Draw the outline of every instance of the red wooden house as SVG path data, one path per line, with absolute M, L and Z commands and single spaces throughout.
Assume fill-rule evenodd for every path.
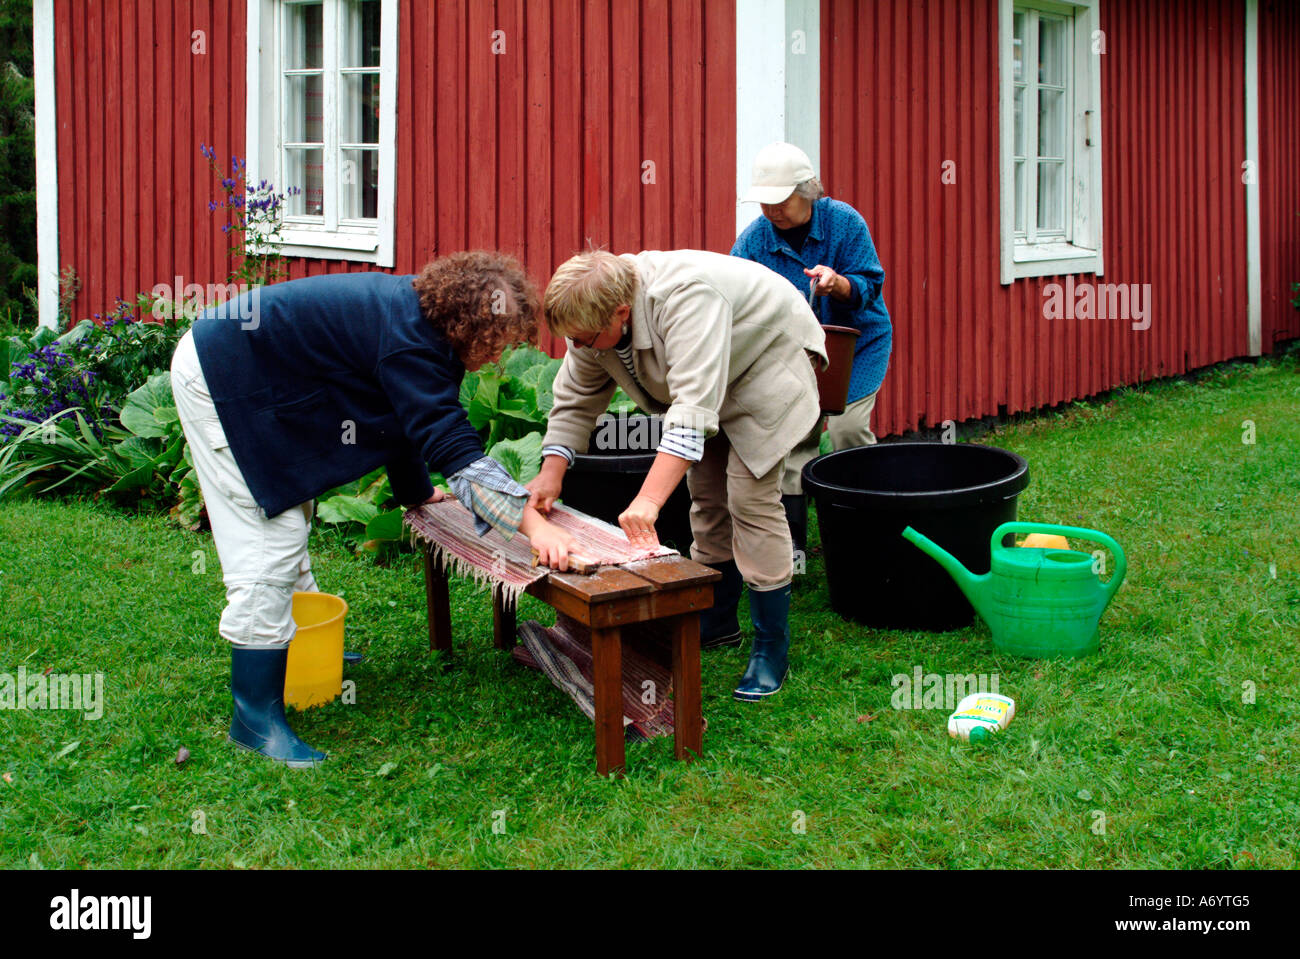
M 159 283 L 220 283 L 231 267 L 212 202 L 221 196 L 198 145 L 246 158 L 251 179 L 301 187 L 283 222 L 292 276 L 356 269 L 416 270 L 431 257 L 463 248 L 496 247 L 521 255 L 538 280 L 589 240 L 617 251 L 696 246 L 725 252 L 757 208 L 736 205 L 756 149 L 777 138 L 799 143 L 815 158 L 828 191 L 864 213 L 884 264 L 896 346 L 876 414 L 879 433 L 1048 405 L 1235 357 L 1264 354 L 1300 332 L 1290 284 L 1300 280 L 1300 172 L 1296 105 L 1300 100 L 1300 10 L 1283 0 L 155 0 L 36 0 L 38 195 L 42 322 L 56 321 L 59 269 L 73 267 L 82 283 L 72 316 L 87 316 Z

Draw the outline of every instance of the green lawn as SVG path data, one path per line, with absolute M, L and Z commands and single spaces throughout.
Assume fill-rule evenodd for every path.
M 462 582 L 452 596 L 460 650 L 453 670 L 442 673 L 426 649 L 422 581 L 413 555 L 383 569 L 318 539 L 314 565 L 323 587 L 350 601 L 349 645 L 368 654 L 353 672 L 358 698 L 291 717 L 300 734 L 332 757 L 319 771 L 291 772 L 229 746 L 228 650 L 214 632 L 224 593 L 210 537 L 89 503 L 21 501 L 0 504 L 0 671 L 104 672 L 107 710 L 97 723 L 63 711 L 0 713 L 0 867 L 748 867 L 1296 867 L 1300 824 L 1300 554 L 1300 381 L 1294 352 L 1287 360 L 1214 369 L 1194 383 L 1170 382 L 1003 428 L 985 439 L 1029 459 L 1033 480 L 1019 501 L 1021 519 L 1068 522 L 1105 530 L 1126 546 L 1131 572 L 1104 619 L 1102 655 L 1068 663 L 995 658 L 984 624 L 948 634 L 869 631 L 830 613 L 819 557 L 796 585 L 792 679 L 775 701 L 753 707 L 730 699 L 746 650 L 705 656 L 705 757 L 691 766 L 674 761 L 670 740 L 629 745 L 626 780 L 596 778 L 590 724 L 546 679 L 492 650 L 489 602 Z M 997 674 L 1019 711 L 1007 732 L 981 746 L 959 746 L 945 734 L 946 710 L 892 710 L 891 675 L 923 672 Z M 205 550 L 207 573 L 193 574 L 194 550 Z M 523 618 L 550 613 L 526 597 Z M 1244 420 L 1255 423 L 1256 443 L 1242 443 Z

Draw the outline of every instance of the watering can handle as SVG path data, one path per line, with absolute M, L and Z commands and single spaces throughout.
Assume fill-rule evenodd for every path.
M 1085 528 L 1052 524 L 1012 521 L 1000 525 L 994 532 L 991 539 L 991 550 L 999 547 L 1005 535 L 1009 533 L 1037 533 L 1056 534 L 1097 543 L 1108 548 L 1115 557 L 1116 566 L 1113 574 L 1108 582 L 1101 584 L 1107 593 L 1106 600 L 1108 604 L 1124 578 L 1127 568 L 1126 558 L 1122 548 L 1113 538 L 1101 532 Z

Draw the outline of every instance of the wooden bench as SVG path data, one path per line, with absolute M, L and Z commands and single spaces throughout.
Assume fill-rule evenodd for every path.
M 527 587 L 525 591 L 591 629 L 594 678 L 596 765 L 598 775 L 621 774 L 625 766 L 622 684 L 622 626 L 664 620 L 671 633 L 675 757 L 688 761 L 701 753 L 703 728 L 699 634 L 699 613 L 713 605 L 713 583 L 721 577 L 717 571 L 677 555 L 602 568 L 591 576 L 553 572 Z M 431 545 L 423 549 L 430 650 L 452 651 L 448 574 L 434 558 Z M 493 600 L 494 644 L 500 650 L 511 650 L 517 642 L 516 606 L 496 592 Z

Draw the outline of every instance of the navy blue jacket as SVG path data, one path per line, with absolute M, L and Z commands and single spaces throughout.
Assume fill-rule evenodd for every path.
M 203 372 L 232 452 L 253 497 L 271 517 L 385 464 L 395 497 L 405 505 L 422 501 L 432 494 L 429 470 L 450 476 L 483 455 L 482 444 L 458 400 L 464 367 L 444 338 L 424 319 L 411 277 L 377 273 L 348 273 L 307 278 L 256 289 L 231 302 L 211 309 L 193 323 L 193 337 Z

